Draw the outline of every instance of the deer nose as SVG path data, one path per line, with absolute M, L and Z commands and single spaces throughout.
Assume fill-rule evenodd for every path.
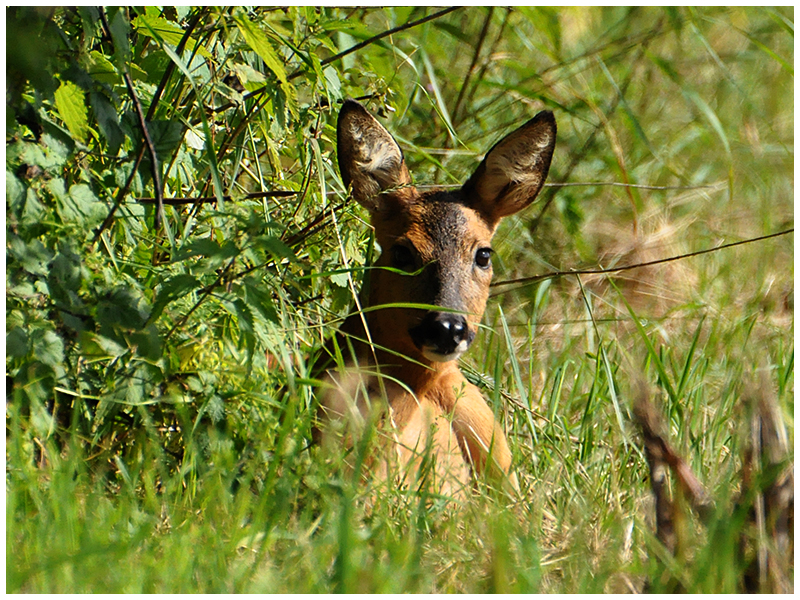
M 427 358 L 437 361 L 446 361 L 453 360 L 466 350 L 474 338 L 474 333 L 469 329 L 466 319 L 463 315 L 443 312 L 428 312 L 420 324 L 410 330 L 411 337 L 415 344 Z

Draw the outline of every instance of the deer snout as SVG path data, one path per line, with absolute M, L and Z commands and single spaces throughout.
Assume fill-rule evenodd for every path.
M 457 359 L 469 347 L 475 336 L 474 332 L 470 330 L 466 319 L 463 315 L 443 312 L 428 312 L 420 323 L 409 330 L 413 342 L 426 358 L 438 362 L 445 362 Z

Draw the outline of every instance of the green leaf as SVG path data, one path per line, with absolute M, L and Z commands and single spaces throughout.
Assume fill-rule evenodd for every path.
M 183 135 L 186 128 L 184 124 L 176 120 L 154 120 L 147 123 L 147 127 L 160 162 L 162 162 L 179 146 L 183 139 Z
M 105 55 L 96 50 L 94 50 L 89 53 L 86 66 L 87 73 L 94 79 L 99 82 L 112 85 L 123 85 L 123 79 L 112 62 L 107 59 Z
M 28 352 L 28 336 L 25 330 L 20 327 L 15 327 L 7 333 L 6 351 L 8 356 L 20 358 L 25 357 Z
M 100 224 L 106 215 L 106 210 L 105 205 L 101 203 L 90 187 L 86 184 L 81 183 L 70 187 L 68 197 L 77 211 L 84 217 L 83 224 L 88 228 L 92 228 Z
M 186 32 L 178 25 L 167 20 L 161 16 L 154 15 L 145 13 L 138 16 L 132 21 L 132 26 L 138 33 L 154 39 L 160 39 L 174 47 L 178 47 Z M 192 52 L 196 49 L 199 54 L 207 58 L 213 57 L 208 50 L 202 45 L 197 45 L 195 41 L 190 37 L 185 45 L 187 51 Z
M 115 107 L 103 93 L 94 92 L 90 94 L 90 102 L 99 128 L 108 145 L 106 151 L 107 154 L 116 155 L 125 139 L 125 135 L 121 128 L 117 111 Z
M 64 359 L 64 347 L 63 342 L 59 336 L 52 330 L 36 329 L 31 333 L 33 355 L 35 359 L 42 363 L 55 369 L 60 366 Z
M 180 297 L 184 296 L 201 287 L 201 282 L 194 276 L 187 274 L 180 274 L 168 280 L 162 284 L 155 301 L 148 322 L 153 323 L 160 316 L 167 304 Z
M 244 282 L 245 300 L 249 306 L 255 309 L 266 320 L 279 324 L 280 320 L 269 293 L 265 290 L 265 286 L 263 282 L 255 280 L 251 278 L 247 278 Z
M 114 11 L 113 16 L 109 17 L 110 32 L 114 45 L 115 52 L 114 57 L 116 64 L 119 69 L 126 69 L 130 61 L 131 53 L 129 40 L 130 26 L 126 19 L 124 8 L 107 8 L 108 13 Z
M 236 255 L 238 251 L 236 245 L 232 242 L 227 242 L 223 245 L 210 238 L 199 238 L 185 245 L 176 253 L 175 260 L 180 261 L 197 256 L 203 256 L 222 260 L 230 258 Z
M 279 239 L 273 236 L 259 236 L 254 241 L 256 246 L 268 252 L 277 258 L 283 258 L 295 263 L 300 263 L 292 249 Z
M 234 19 L 239 30 L 250 48 L 255 51 L 265 64 L 275 75 L 281 83 L 287 83 L 287 75 L 283 64 L 268 38 L 262 31 L 243 14 L 239 14 Z
M 89 129 L 88 122 L 87 110 L 84 91 L 73 83 L 65 80 L 56 91 L 54 95 L 55 103 L 58 111 L 65 124 L 73 136 L 80 141 L 85 141 Z
M 38 239 L 32 240 L 28 245 L 17 236 L 10 236 L 8 243 L 8 255 L 13 258 L 18 262 L 17 266 L 32 274 L 46 276 L 49 270 L 48 265 L 53 255 Z M 9 266 L 14 266 L 13 262 L 9 261 Z

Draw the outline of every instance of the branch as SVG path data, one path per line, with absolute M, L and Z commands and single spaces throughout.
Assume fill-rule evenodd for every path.
M 479 57 L 487 36 L 488 30 L 495 7 L 490 6 L 476 45 L 472 61 L 468 69 L 460 90 L 454 107 L 452 111 L 453 119 L 453 123 L 455 123 L 470 79 L 477 64 Z
M 327 65 L 367 46 L 383 38 L 391 35 L 414 27 L 443 16 L 460 8 L 462 8 L 458 6 L 447 8 L 412 22 L 408 22 L 394 28 L 372 37 L 320 62 L 321 66 Z M 288 76 L 289 81 L 301 75 L 302 71 L 298 70 Z
M 597 269 L 558 271 L 535 276 L 496 282 L 491 283 L 491 287 L 514 284 L 528 285 L 542 280 L 571 275 L 609 274 L 680 260 L 737 246 L 756 242 L 793 233 L 794 227 L 786 230 L 766 235 L 730 243 L 694 252 L 637 264 L 605 269 Z M 506 292 L 499 292 L 494 295 Z
M 194 204 L 213 203 L 217 201 L 216 196 L 203 196 L 199 197 L 173 198 L 161 198 L 164 205 L 185 205 Z M 244 200 L 264 198 L 282 198 L 295 196 L 299 192 L 289 191 L 270 191 L 266 192 L 257 192 L 247 194 L 241 198 L 236 198 L 239 200 Z M 139 197 L 134 199 L 141 204 L 153 204 L 157 202 L 157 198 L 149 197 Z M 231 196 L 225 195 L 222 199 L 227 202 L 232 200 Z
M 134 105 L 139 123 L 149 155 L 151 159 L 151 164 L 154 187 L 156 197 L 157 209 L 154 222 L 154 229 L 157 231 L 159 229 L 163 215 L 163 191 L 158 161 L 154 144 L 150 136 L 146 123 L 145 115 L 140 102 L 134 88 L 127 65 L 123 65 L 122 74 L 130 97 Z M 114 43 L 109 23 L 103 7 L 98 7 L 98 11 L 103 25 L 104 30 L 113 49 Z
M 320 66 L 325 66 L 365 47 L 383 38 L 412 28 L 445 15 L 462 7 L 457 6 L 444 9 L 415 21 L 409 22 L 378 34 L 320 62 Z M 262 95 L 269 87 L 265 86 L 243 96 L 243 100 L 248 100 L 256 96 Z M 305 72 L 301 69 L 299 69 L 288 75 L 287 80 L 292 80 L 300 76 Z M 214 113 L 229 108 L 234 103 L 229 103 L 214 109 Z

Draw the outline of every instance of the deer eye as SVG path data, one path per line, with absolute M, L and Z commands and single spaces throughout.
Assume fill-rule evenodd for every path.
M 477 250 L 475 258 L 475 262 L 477 266 L 483 269 L 488 269 L 491 264 L 491 256 L 492 252 L 491 248 L 481 248 Z
M 414 265 L 414 256 L 410 248 L 403 245 L 397 244 L 391 247 L 391 261 L 393 267 L 407 271 L 411 270 Z

